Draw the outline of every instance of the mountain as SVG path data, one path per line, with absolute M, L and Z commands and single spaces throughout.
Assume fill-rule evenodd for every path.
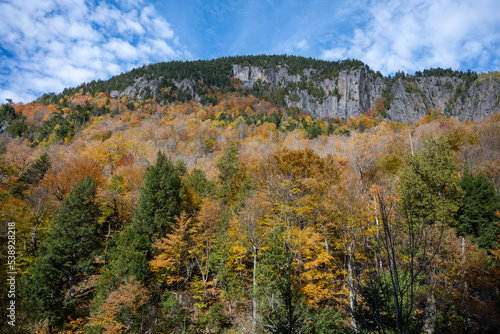
M 0 309 L 10 313 L 0 317 L 0 333 L 112 333 L 299 333 L 400 332 L 425 328 L 428 333 L 500 333 L 500 112 L 476 122 L 445 117 L 445 113 L 484 117 L 495 103 L 498 75 L 482 75 L 437 69 L 410 76 L 401 73 L 385 78 L 357 60 L 330 62 L 287 56 L 255 56 L 192 62 L 171 62 L 145 66 L 104 81 L 94 81 L 26 104 L 9 102 L 0 106 L 0 262 L 10 265 L 0 272 L 0 280 L 12 283 L 0 285 Z M 425 116 L 408 125 L 393 119 L 415 119 L 425 112 Z M 9 326 L 16 313 L 16 331 Z M 466 105 L 475 102 L 476 114 Z
M 347 60 L 333 62 L 293 56 L 280 55 L 262 56 L 243 56 L 185 62 L 174 61 L 148 65 L 114 77 L 106 81 L 93 81 L 65 91 L 58 96 L 46 95 L 40 99 L 44 101 L 79 91 L 93 93 L 108 91 L 112 97 L 127 97 L 135 99 L 155 98 L 158 103 L 192 100 L 204 105 L 213 105 L 217 103 L 217 93 L 237 91 L 264 99 L 278 106 L 290 108 L 295 105 L 302 111 L 323 118 L 351 118 L 372 111 L 390 120 L 407 123 L 419 120 L 430 110 L 439 109 L 444 115 L 462 120 L 479 121 L 500 111 L 500 73 L 480 74 L 436 68 L 409 75 L 401 72 L 385 77 L 379 72 L 375 72 L 359 60 Z

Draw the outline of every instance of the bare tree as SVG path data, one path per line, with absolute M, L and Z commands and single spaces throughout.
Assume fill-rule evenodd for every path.
M 395 212 L 395 200 L 384 188 L 374 188 L 373 193 L 379 224 L 373 248 L 376 258 L 383 260 L 384 266 L 371 272 L 365 282 L 358 282 L 359 292 L 367 306 L 364 310 L 360 308 L 355 312 L 357 320 L 363 330 L 371 331 L 376 330 L 383 333 L 391 332 L 408 333 L 418 329 L 422 324 L 415 320 L 415 313 L 417 302 L 425 299 L 425 294 L 417 292 L 418 285 L 424 278 L 429 276 L 432 263 L 439 250 L 441 238 L 443 231 L 443 225 L 423 223 L 410 217 L 404 219 Z M 372 268 L 377 268 L 378 264 L 374 263 Z

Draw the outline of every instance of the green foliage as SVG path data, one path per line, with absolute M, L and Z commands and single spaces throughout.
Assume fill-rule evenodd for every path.
M 11 104 L 2 104 L 0 107 L 0 123 L 3 123 L 5 120 L 9 125 L 6 132 L 14 138 L 20 137 L 24 135 L 28 128 L 25 122 L 27 118 L 21 115 L 17 115 L 14 108 Z
M 92 312 L 97 312 L 110 293 L 119 287 L 126 278 L 132 277 L 146 284 L 151 277 L 148 263 L 153 257 L 153 243 L 161 237 L 170 232 L 181 209 L 181 194 L 182 183 L 180 175 L 185 171 L 182 163 L 177 163 L 177 168 L 171 160 L 162 153 L 158 152 L 156 163 L 150 167 L 144 176 L 145 180 L 139 201 L 139 205 L 135 212 L 133 220 L 113 241 L 109 263 L 102 275 L 96 291 L 92 305 Z
M 341 314 L 341 312 L 332 308 L 326 307 L 327 308 L 309 309 L 305 315 L 304 333 L 313 334 L 347 334 L 352 332 L 343 322 L 344 320 Z
M 395 305 L 394 290 L 391 283 L 394 277 L 389 277 L 389 273 L 387 272 L 382 275 L 371 275 L 364 284 L 358 285 L 358 293 L 364 303 L 356 306 L 354 316 L 358 331 L 369 333 L 419 333 L 423 325 L 420 319 L 417 318 L 413 306 L 410 299 L 400 296 L 402 301 L 401 308 L 405 316 L 403 321 L 409 321 L 405 324 L 398 323 L 398 318 L 395 312 Z M 400 281 L 404 281 L 404 278 L 400 277 Z
M 287 68 L 290 75 L 304 74 L 304 70 L 312 70 L 312 80 L 317 82 L 328 78 L 337 77 L 340 71 L 358 69 L 365 66 L 360 60 L 327 61 L 301 57 L 284 55 L 259 55 L 257 56 L 243 56 L 225 57 L 212 60 L 184 61 L 177 61 L 165 62 L 143 66 L 113 77 L 107 81 L 99 80 L 83 84 L 75 88 L 65 89 L 62 94 L 56 96 L 52 94 L 41 97 L 38 102 L 46 104 L 54 103 L 60 96 L 69 96 L 77 92 L 94 94 L 99 92 L 117 90 L 123 90 L 127 87 L 133 85 L 136 78 L 143 77 L 148 80 L 159 80 L 158 93 L 156 97 L 157 102 L 167 103 L 188 101 L 193 98 L 192 91 L 200 98 L 200 102 L 205 105 L 217 103 L 217 91 L 224 93 L 239 91 L 253 94 L 274 104 L 282 106 L 285 104 L 285 97 L 287 90 L 283 88 L 271 89 L 268 85 L 258 84 L 253 87 L 243 90 L 241 86 L 233 82 L 230 76 L 233 65 L 261 67 L 265 72 L 278 66 Z M 305 88 L 317 101 L 322 102 L 326 94 L 322 89 L 308 84 Z M 178 87 L 174 82 L 182 82 L 185 78 L 193 83 L 192 90 L 188 87 Z
M 457 168 L 453 156 L 453 151 L 445 138 L 441 137 L 429 136 L 424 143 L 424 151 L 415 152 L 415 155 L 408 158 L 407 164 L 407 168 L 404 168 L 400 176 L 400 183 L 401 209 L 408 223 L 419 223 L 430 224 L 439 223 L 453 225 L 452 218 L 457 210 L 462 196 L 462 192 L 457 174 Z
M 40 319 L 48 319 L 50 325 L 58 327 L 65 321 L 69 313 L 78 302 L 77 298 L 72 298 L 72 293 L 79 289 L 83 275 L 89 275 L 95 272 L 97 266 L 95 258 L 101 247 L 102 236 L 98 233 L 99 229 L 98 219 L 100 211 L 95 201 L 96 191 L 96 183 L 87 177 L 75 187 L 63 202 L 55 219 L 55 223 L 44 243 L 45 250 L 41 257 L 37 259 L 25 283 L 25 297 Z
M 148 263 L 152 255 L 152 243 L 159 238 L 170 232 L 176 218 L 180 212 L 181 201 L 180 192 L 182 185 L 179 170 L 175 167 L 173 162 L 159 151 L 156 163 L 147 171 L 137 210 L 134 215 L 133 221 L 119 236 L 116 247 L 113 251 L 111 268 L 118 277 L 134 276 L 141 281 L 145 281 L 149 275 Z
M 394 100 L 394 94 L 392 90 L 393 84 L 394 86 L 395 79 L 391 79 L 389 78 L 386 83 L 386 86 L 383 91 L 382 95 L 384 99 L 383 104 L 385 111 L 389 110 L 393 100 Z
M 149 168 L 145 176 L 144 186 L 139 201 L 139 205 L 135 213 L 134 222 L 131 226 L 138 233 L 145 234 L 155 238 L 170 232 L 176 216 L 178 216 L 181 199 L 179 194 L 182 184 L 180 176 L 182 172 L 163 153 L 159 152 L 157 158 L 156 164 Z
M 424 69 L 423 72 L 419 71 L 415 71 L 415 77 L 455 77 L 459 78 L 464 79 L 469 82 L 475 81 L 478 77 L 477 73 L 470 70 L 466 72 L 460 71 L 455 71 L 450 68 L 445 69 L 437 67 L 439 68 Z
M 234 202 L 239 188 L 238 182 L 238 177 L 240 173 L 239 162 L 239 155 L 237 143 L 232 142 L 221 156 L 217 160 L 216 166 L 219 171 L 217 178 L 217 182 L 219 186 L 219 196 L 224 204 L 229 204 Z
M 7 129 L 7 133 L 9 133 L 12 137 L 17 138 L 15 137 L 20 137 L 26 132 L 27 128 L 24 117 L 19 117 L 14 120 L 11 123 Z
M 21 182 L 32 185 L 38 184 L 39 181 L 41 181 L 45 174 L 47 172 L 51 165 L 48 154 L 44 152 L 30 167 L 25 170 L 19 178 Z
M 381 165 L 384 170 L 388 173 L 392 175 L 395 175 L 399 170 L 403 163 L 403 157 L 399 156 L 398 154 L 392 153 L 393 154 L 388 154 L 383 157 L 380 162 Z
M 231 323 L 230 322 L 224 311 L 224 307 L 222 303 L 216 303 L 209 308 L 207 312 L 200 317 L 200 324 L 197 326 L 201 328 L 199 329 L 204 329 L 214 333 L 221 333 L 225 328 L 229 328 Z
M 319 125 L 318 122 L 313 122 L 315 123 L 311 126 L 306 126 L 304 129 L 306 130 L 309 139 L 313 139 L 323 134 L 323 130 L 322 129 Z
M 178 296 L 169 292 L 165 292 L 162 296 L 161 309 L 163 316 L 163 320 L 158 329 L 170 333 L 178 333 L 180 334 L 185 332 L 185 324 L 187 320 L 188 316 L 188 310 L 184 307 L 180 301 Z
M 72 133 L 73 129 L 70 124 L 68 120 L 60 113 L 55 113 L 48 121 L 44 122 L 39 131 L 41 138 L 37 139 L 40 141 L 44 138 L 48 138 L 51 134 L 55 133 L 59 138 L 63 139 L 67 136 Z
M 13 135 L 54 143 L 50 150 L 57 150 L 60 143 L 86 127 L 84 140 L 105 141 L 118 131 L 132 135 L 146 146 L 126 141 L 127 152 L 110 175 L 104 169 L 101 192 L 104 211 L 97 224 L 98 212 L 92 220 L 99 228 L 85 231 L 94 238 L 83 243 L 73 234 L 91 224 L 72 222 L 84 216 L 74 207 L 69 215 L 63 204 L 65 229 L 53 229 L 29 272 L 22 290 L 28 308 L 35 310 L 28 326 L 49 317 L 52 331 L 77 331 L 60 325 L 77 317 L 83 326 L 88 318 L 88 299 L 93 298 L 90 318 L 103 320 L 87 330 L 98 333 L 106 313 L 123 325 L 122 331 L 179 333 L 243 331 L 253 325 L 256 332 L 290 333 L 407 332 L 419 330 L 428 304 L 424 292 L 429 282 L 435 282 L 438 313 L 449 310 L 451 314 L 437 316 L 443 328 L 459 329 L 467 321 L 481 322 L 480 309 L 461 312 L 460 291 L 470 294 L 468 300 L 492 301 L 475 292 L 484 287 L 468 275 L 497 270 L 493 266 L 476 269 L 475 249 L 467 252 L 462 266 L 443 265 L 432 273 L 428 270 L 434 233 L 440 237 L 433 227 L 448 224 L 486 250 L 490 260 L 498 256 L 499 197 L 488 180 L 475 174 L 459 175 L 449 143 L 441 137 L 430 137 L 413 157 L 403 157 L 402 124 L 391 123 L 372 132 L 374 141 L 387 133 L 396 148 L 383 139 L 374 151 L 377 167 L 372 181 L 388 192 L 394 213 L 384 222 L 372 215 L 380 206 L 370 191 L 378 187 L 358 187 L 342 150 L 351 140 L 340 136 L 308 141 L 319 136 L 367 131 L 383 121 L 394 98 L 395 84 L 406 88 L 408 94 L 423 95 L 414 76 L 399 72 L 392 78 L 377 74 L 384 90 L 373 111 L 346 122 L 339 118 L 324 120 L 302 114 L 297 106 L 278 108 L 291 101 L 298 102 L 305 91 L 313 97 L 312 102 L 322 103 L 327 96 L 341 98 L 338 73 L 366 67 L 360 61 L 328 62 L 289 56 L 227 57 L 211 61 L 172 62 L 146 66 L 105 81 L 94 81 L 58 95 L 48 93 L 38 100 L 53 107 L 25 111 L 51 117 L 37 128 L 25 124 L 39 124 L 40 117 L 26 121 L 9 105 L 0 106 L 0 120 L 7 120 Z M 26 169 L 22 159 L 31 152 L 22 145 L 17 155 L 11 151 L 21 141 L 14 141 L 5 158 L 0 157 L 2 176 L 0 198 L 25 226 L 32 221 L 33 202 L 29 202 L 27 189 L 40 183 L 51 164 L 46 154 Z M 358 328 L 351 328 L 341 309 L 346 303 L 347 274 L 342 236 L 349 227 L 339 225 L 339 213 L 354 221 L 359 215 L 345 210 L 343 202 L 359 202 L 367 233 L 353 242 L 352 280 L 363 283 L 352 294 L 357 303 L 354 316 Z M 234 64 L 256 66 L 271 75 L 279 66 L 303 77 L 298 82 L 272 83 L 258 80 L 253 87 L 244 87 L 230 75 Z M 257 190 L 264 211 L 257 222 L 265 231 L 265 242 L 252 252 L 240 215 L 250 190 Z M 122 90 L 138 79 L 158 80 L 158 91 L 144 96 L 154 100 L 107 99 L 100 91 Z M 181 159 L 173 163 L 163 153 L 147 171 L 138 203 L 135 199 L 141 164 L 149 158 L 149 143 L 157 147 L 166 144 L 174 155 L 189 157 L 191 173 Z M 150 272 L 151 261 L 160 250 L 152 245 L 174 229 L 177 220 L 187 224 L 176 244 L 173 240 L 161 271 Z M 466 94 L 472 75 L 448 81 L 449 93 L 456 95 L 457 102 Z M 63 157 L 96 153 L 80 139 L 65 146 Z M 279 166 L 259 154 L 283 147 L 312 147 L 306 155 L 290 149 L 281 152 Z M 332 161 L 339 175 L 317 164 L 310 153 L 324 155 L 329 152 L 337 156 Z M 99 285 L 84 298 L 71 297 L 70 289 L 93 283 L 96 277 Z M 139 294 L 120 299 L 131 276 L 142 282 Z M 239 145 L 246 145 L 244 152 L 260 165 L 240 168 Z M 286 235 L 297 242 L 293 259 L 285 259 Z M 90 117 L 111 113 L 110 105 L 114 112 L 124 111 L 123 117 L 100 117 L 89 127 L 84 126 Z M 220 173 L 210 180 L 195 162 L 201 162 L 212 175 L 214 164 Z M 336 86 L 326 93 L 318 83 L 328 77 Z M 383 223 L 391 230 L 385 236 L 394 243 L 383 244 Z M 203 203 L 214 206 L 213 211 L 197 214 Z M 494 287 L 498 280 L 495 272 L 485 279 Z M 16 179 L 14 170 L 17 163 L 26 171 Z M 139 295 L 145 297 L 136 313 L 133 305 Z M 496 167 L 485 160 L 485 171 L 493 174 Z M 105 250 L 100 254 L 102 235 L 108 233 Z M 480 155 L 480 140 L 469 144 Z M 439 116 L 441 130 L 447 131 L 448 123 Z M 342 184 L 330 184 L 332 177 L 342 178 Z M 131 222 L 126 217 L 138 205 Z M 466 289 L 450 289 L 465 282 Z M 302 302 L 318 303 L 306 309 Z M 437 110 L 428 116 L 431 120 L 438 117 Z M 268 135 L 275 128 L 283 133 Z M 107 224 L 121 218 L 122 224 Z M 370 268 L 372 259 L 381 263 Z M 182 210 L 187 216 L 176 220 Z M 481 123 L 470 131 L 480 131 Z M 177 87 L 184 78 L 187 85 Z M 442 260 L 443 251 L 434 258 Z M 117 309 L 105 312 L 111 305 Z M 211 221 L 212 212 L 218 219 Z
M 302 304 L 300 293 L 297 285 L 296 274 L 292 262 L 293 260 L 291 256 L 287 256 L 284 263 L 280 268 L 278 278 L 278 285 L 280 301 L 280 306 L 272 315 L 273 322 L 272 333 L 281 334 L 296 334 L 303 333 L 304 321 L 304 307 Z
M 461 204 L 456 215 L 456 229 L 459 235 L 470 237 L 475 242 L 482 248 L 488 250 L 498 248 L 498 237 L 500 234 L 500 219 L 496 213 L 500 211 L 500 196 L 496 191 L 493 184 L 487 177 L 482 174 L 475 175 L 467 171 L 460 180 L 460 185 L 464 192 Z
M 43 178 L 49 169 L 51 165 L 48 154 L 44 152 L 39 158 L 24 171 L 19 178 L 19 183 L 11 187 L 10 191 L 13 196 L 20 198 L 24 197 L 23 196 L 22 191 L 27 190 L 30 185 L 37 185 Z
M 8 104 L 2 104 L 0 107 L 0 123 L 4 121 L 5 120 L 8 122 L 10 122 L 15 119 L 17 118 L 14 107 L 12 105 Z
M 213 181 L 207 180 L 205 173 L 201 170 L 195 167 L 186 178 L 185 183 L 189 186 L 196 192 L 198 196 L 203 197 L 201 198 L 209 197 L 215 194 L 216 189 L 216 185 Z

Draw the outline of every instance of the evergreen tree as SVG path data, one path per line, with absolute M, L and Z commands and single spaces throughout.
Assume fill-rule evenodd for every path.
M 69 195 L 63 202 L 55 219 L 55 223 L 44 243 L 46 249 L 42 256 L 35 262 L 28 279 L 26 297 L 41 318 L 49 320 L 49 326 L 60 327 L 65 321 L 71 310 L 77 304 L 77 299 L 73 297 L 79 293 L 78 286 L 86 276 L 95 272 L 96 266 L 95 257 L 98 253 L 101 243 L 98 220 L 99 214 L 99 208 L 95 201 L 96 191 L 96 183 L 87 176 Z
M 296 273 L 293 267 L 293 259 L 290 253 L 285 258 L 285 264 L 281 266 L 278 278 L 278 286 L 281 305 L 272 315 L 274 319 L 274 325 L 272 329 L 272 333 L 279 334 L 295 334 L 304 333 L 303 329 L 304 325 L 303 314 L 304 312 L 300 297 L 299 289 L 297 285 Z
M 137 233 L 147 234 L 157 237 L 162 236 L 171 231 L 175 218 L 179 215 L 181 202 L 180 191 L 182 184 L 180 173 L 184 167 L 179 163 L 177 167 L 163 153 L 159 152 L 157 159 L 156 164 L 149 169 L 145 176 L 144 185 L 139 202 L 139 205 L 135 213 L 133 227 Z
M 138 207 L 135 212 L 133 221 L 119 236 L 116 246 L 112 251 L 110 268 L 112 276 L 121 279 L 132 276 L 143 282 L 147 279 L 149 274 L 148 263 L 151 259 L 152 245 L 154 241 L 170 232 L 181 209 L 181 198 L 180 193 L 182 186 L 179 169 L 175 167 L 174 163 L 159 151 L 156 163 L 147 171 Z
M 481 248 L 488 249 L 495 249 L 498 245 L 498 235 L 500 235 L 500 220 L 496 213 L 500 211 L 500 197 L 490 180 L 482 174 L 473 175 L 467 170 L 465 174 L 460 181 L 461 188 L 465 191 L 462 202 L 457 212 L 457 223 L 456 228 L 459 235 L 470 237 L 473 241 L 478 243 Z
M 205 198 L 213 195 L 215 191 L 215 183 L 207 179 L 204 171 L 197 168 L 194 168 L 187 177 L 185 181 L 187 185 L 191 187 L 195 191 L 198 196 Z
M 145 175 L 144 185 L 141 194 L 138 207 L 135 212 L 133 220 L 116 239 L 116 243 L 111 252 L 109 265 L 101 276 L 92 304 L 91 313 L 97 314 L 108 296 L 114 291 L 127 279 L 132 277 L 143 283 L 147 283 L 150 277 L 150 271 L 148 263 L 152 258 L 153 246 L 154 242 L 172 231 L 176 217 L 180 214 L 182 202 L 181 197 L 182 181 L 180 175 L 184 172 L 185 166 L 180 163 L 176 165 L 167 157 L 159 151 L 156 163 L 148 169 Z
M 50 167 L 51 165 L 48 154 L 47 153 L 43 153 L 28 169 L 24 171 L 20 177 L 20 181 L 27 184 L 33 185 L 38 183 L 44 176 Z
M 12 187 L 10 191 L 12 195 L 19 198 L 23 197 L 22 192 L 28 189 L 29 185 L 37 185 L 43 178 L 49 169 L 51 164 L 48 154 L 44 153 L 28 168 L 23 172 L 19 178 L 20 183 Z

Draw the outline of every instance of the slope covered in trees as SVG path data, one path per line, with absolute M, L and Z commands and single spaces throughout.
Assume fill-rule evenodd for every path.
M 327 61 L 287 55 L 234 56 L 210 60 L 164 62 L 140 67 L 105 80 L 100 80 L 84 83 L 75 88 L 69 88 L 57 95 L 53 93 L 43 95 L 36 101 L 46 105 L 58 103 L 76 93 L 91 94 L 109 92 L 112 97 L 126 97 L 138 100 L 153 99 L 160 104 L 193 100 L 205 106 L 216 106 L 222 99 L 222 95 L 231 92 L 255 96 L 279 107 L 298 107 L 304 112 L 320 117 L 352 118 L 376 109 L 384 118 L 411 123 L 425 116 L 427 110 L 439 108 L 447 115 L 463 120 L 471 119 L 479 121 L 500 111 L 500 101 L 496 93 L 500 88 L 498 74 L 479 74 L 469 71 L 465 72 L 439 68 L 418 71 L 412 76 L 399 71 L 393 76 L 384 76 L 371 70 L 368 65 L 357 60 Z M 16 125 L 11 130 L 22 131 L 22 120 L 15 120 Z
M 1 112 L 12 120 L 22 120 L 22 130 L 1 134 L 0 188 L 3 240 L 8 222 L 15 222 L 17 286 L 15 328 L 9 327 L 3 314 L 1 320 L 4 333 L 117 333 L 121 332 L 192 333 L 325 333 L 374 332 L 494 333 L 499 331 L 500 233 L 500 119 L 497 114 L 480 122 L 461 122 L 443 116 L 439 110 L 429 110 L 426 116 L 411 125 L 388 121 L 376 110 L 348 120 L 314 118 L 296 108 L 282 108 L 239 90 L 236 83 L 233 91 L 217 91 L 214 105 L 110 97 L 109 92 L 69 92 L 44 103 L 4 105 Z M 1 255 L 3 265 L 8 253 L 4 242 Z M 4 293 L 1 308 L 4 313 L 8 299 Z

